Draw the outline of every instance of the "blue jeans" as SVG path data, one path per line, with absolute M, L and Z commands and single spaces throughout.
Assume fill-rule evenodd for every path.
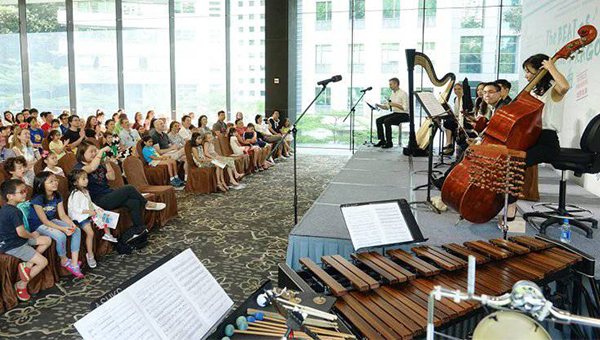
M 66 256 L 66 249 L 67 235 L 60 230 L 43 225 L 40 225 L 36 231 L 41 235 L 47 236 L 51 238 L 56 242 L 57 254 L 61 257 Z M 77 227 L 74 232 L 71 236 L 71 252 L 78 252 L 80 248 L 81 230 Z M 70 228 L 70 226 L 66 223 L 60 220 L 54 219 L 52 222 L 62 227 Z

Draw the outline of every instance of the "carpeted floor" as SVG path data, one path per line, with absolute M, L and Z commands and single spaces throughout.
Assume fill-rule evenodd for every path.
M 0 339 L 80 339 L 72 324 L 88 312 L 90 303 L 173 250 L 191 247 L 198 257 L 237 304 L 246 299 L 267 278 L 277 281 L 277 264 L 285 260 L 289 232 L 293 226 L 293 161 L 289 158 L 268 171 L 250 176 L 243 181 L 248 185 L 244 190 L 221 194 L 201 195 L 178 193 L 179 217 L 160 230 L 151 233 L 149 246 L 141 251 L 128 256 L 121 256 L 114 252 L 101 260 L 96 269 L 87 271 L 84 279 L 64 277 L 56 287 L 38 294 L 31 301 L 24 303 L 0 316 Z M 298 159 L 299 179 L 299 211 L 301 216 L 308 209 L 349 158 L 344 156 L 303 155 Z

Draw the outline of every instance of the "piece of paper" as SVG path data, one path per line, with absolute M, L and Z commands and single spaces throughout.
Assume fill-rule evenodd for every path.
M 440 103 L 433 93 L 429 92 L 415 92 L 415 93 L 431 117 L 435 117 L 446 114 L 446 110 L 444 108 Z
M 84 339 L 114 340 L 179 339 L 204 339 L 211 330 L 227 313 L 233 305 L 232 301 L 190 249 L 183 252 L 136 282 L 75 323 L 75 327 Z
M 112 229 L 116 229 L 120 215 L 121 214 L 105 210 L 98 210 L 92 219 L 97 226 L 101 228 L 105 228 L 107 227 Z
M 355 250 L 367 247 L 371 247 L 412 241 L 413 237 L 407 225 L 397 202 L 390 202 L 388 203 L 380 203 L 351 206 L 342 207 L 342 213 L 352 241 Z
M 220 168 L 224 169 L 226 166 L 226 164 L 222 162 L 217 159 L 212 159 L 211 163 L 219 167 Z

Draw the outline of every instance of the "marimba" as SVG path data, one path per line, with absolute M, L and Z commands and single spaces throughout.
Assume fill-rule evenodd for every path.
M 307 258 L 299 259 L 304 269 L 296 273 L 284 264 L 280 265 L 279 285 L 301 290 L 310 289 L 339 297 L 334 311 L 350 324 L 360 336 L 370 340 L 385 339 L 407 339 L 424 334 L 427 322 L 427 299 L 435 285 L 467 292 L 467 260 L 469 255 L 475 256 L 477 265 L 475 293 L 497 296 L 508 292 L 518 280 L 528 280 L 543 284 L 559 276 L 563 276 L 577 265 L 590 260 L 588 256 L 557 246 L 548 239 L 538 239 L 527 236 L 515 236 L 506 240 L 499 238 L 486 241 L 469 241 L 461 245 L 453 243 L 440 246 L 421 245 L 411 248 L 412 253 L 397 249 L 387 251 L 387 257 L 375 252 L 353 253 L 351 262 L 338 255 L 322 256 L 322 266 Z M 458 303 L 444 298 L 436 306 L 434 313 L 436 328 L 480 309 L 480 303 L 465 301 Z

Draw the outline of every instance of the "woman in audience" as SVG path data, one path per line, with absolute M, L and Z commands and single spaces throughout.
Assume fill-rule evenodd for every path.
M 237 123 L 237 120 L 242 120 L 243 122 L 244 116 L 243 118 L 243 113 L 238 111 L 236 114 L 236 118 L 235 120 Z
M 144 125 L 143 118 L 143 116 L 141 112 L 136 112 L 134 116 L 134 123 L 132 126 L 133 129 L 138 130 L 139 130 L 139 127 Z
M 204 135 L 212 130 L 208 126 L 208 119 L 206 115 L 201 115 L 198 120 L 198 125 L 197 132 L 202 133 L 200 134 Z
M 118 116 L 117 120 L 115 120 L 115 127 L 113 131 L 114 134 L 118 136 L 119 136 L 122 131 L 123 131 L 123 127 L 121 126 L 120 122 L 122 118 L 127 118 L 127 115 L 124 113 L 120 113 Z
M 179 134 L 181 128 L 181 124 L 180 123 L 176 121 L 172 121 L 169 127 L 168 136 L 171 144 L 179 146 L 179 147 L 183 147 L 185 145 L 185 141 L 183 137 Z
M 14 125 L 14 117 L 11 111 L 5 111 L 3 115 L 3 120 L 2 122 L 3 126 L 9 126 Z
M 80 246 L 81 231 L 78 227 L 68 216 L 65 212 L 60 194 L 57 192 L 58 188 L 58 181 L 54 174 L 45 171 L 38 174 L 35 178 L 32 198 L 28 217 L 29 227 L 31 232 L 37 231 L 41 235 L 47 236 L 53 239 L 56 243 L 56 248 L 62 267 L 66 269 L 74 275 L 79 278 L 84 276 L 81 272 L 79 265 L 78 257 Z M 67 258 L 66 246 L 69 235 L 71 238 L 70 246 L 71 254 L 71 259 Z
M 105 115 L 103 111 L 99 109 L 96 110 L 96 111 L 97 125 L 103 127 L 105 118 Z
M 206 157 L 203 150 L 203 146 L 204 138 L 202 134 L 196 132 L 192 134 L 190 143 L 191 147 L 192 155 L 193 160 L 197 167 L 201 168 L 214 167 L 216 163 L 217 186 L 221 191 L 226 192 L 228 191 L 228 187 L 224 179 L 223 171 L 222 167 L 226 167 L 225 163 L 216 162 L 213 163 L 210 159 Z
M 237 172 L 235 164 L 235 158 L 231 157 L 220 156 L 216 151 L 214 145 L 215 138 L 214 133 L 211 131 L 204 135 L 204 139 L 203 146 L 204 155 L 211 160 L 215 160 L 226 165 L 226 167 L 230 168 L 233 174 L 230 178 L 236 180 L 231 183 L 236 183 L 244 176 Z
M 140 125 L 136 130 L 140 136 L 141 137 L 146 136 L 148 132 L 146 130 L 144 125 Z
M 16 117 L 16 123 L 17 125 L 26 124 L 25 117 L 23 113 L 22 112 L 18 112 L 20 113 L 17 113 L 15 119 Z
M 71 191 L 68 202 L 68 216 L 86 233 L 86 245 L 87 251 L 86 256 L 87 262 L 90 268 L 95 268 L 97 264 L 94 255 L 93 250 L 94 232 L 92 226 L 92 217 L 98 213 L 102 213 L 102 209 L 93 203 L 91 197 L 87 188 L 88 184 L 88 174 L 83 170 L 73 170 L 69 177 L 70 189 Z M 100 226 L 96 225 L 97 228 L 102 229 L 104 234 L 102 239 L 106 241 L 115 243 L 118 241 L 111 233 L 109 228 L 105 226 Z
M 162 210 L 167 206 L 163 203 L 159 203 L 148 201 L 131 185 L 125 185 L 114 190 L 110 188 L 108 180 L 115 180 L 115 174 L 110 162 L 109 157 L 105 157 L 102 162 L 102 155 L 110 150 L 107 146 L 100 150 L 92 143 L 86 142 L 82 142 L 78 148 L 76 157 L 78 162 L 73 169 L 83 169 L 88 175 L 88 189 L 93 202 L 103 209 L 108 210 L 113 210 L 119 208 L 126 208 L 129 212 L 134 228 L 142 232 L 145 228 L 142 216 L 143 209 L 150 210 Z M 135 234 L 139 236 L 142 234 Z
M 152 128 L 151 124 L 154 119 L 155 115 L 155 113 L 153 110 L 149 110 L 144 121 L 144 126 L 146 131 L 148 131 Z
M 87 119 L 85 126 L 85 133 L 86 137 L 91 138 L 97 138 L 97 133 L 98 119 L 94 116 L 89 116 Z
M 38 150 L 34 148 L 31 142 L 30 135 L 30 131 L 19 126 L 15 128 L 13 141 L 11 147 L 16 156 L 20 156 L 24 157 L 27 163 L 27 169 L 24 175 L 23 180 L 27 185 L 32 186 L 34 177 L 33 167 L 36 161 L 40 159 L 40 155 Z
M 49 137 L 48 137 L 50 141 L 49 145 L 50 151 L 54 152 L 57 155 L 58 159 L 62 158 L 66 153 L 63 141 L 61 139 L 61 135 L 60 131 L 52 130 L 49 135 Z
M 55 152 L 49 151 L 44 150 L 42 153 L 42 159 L 45 166 L 44 170 L 42 171 L 47 171 L 52 173 L 55 175 L 59 176 L 66 177 L 64 173 L 63 169 L 58 166 L 58 158 Z
M 6 160 L 15 156 L 14 152 L 9 148 L 7 148 L 7 137 L 4 136 L 0 134 L 0 162 L 4 162 Z

